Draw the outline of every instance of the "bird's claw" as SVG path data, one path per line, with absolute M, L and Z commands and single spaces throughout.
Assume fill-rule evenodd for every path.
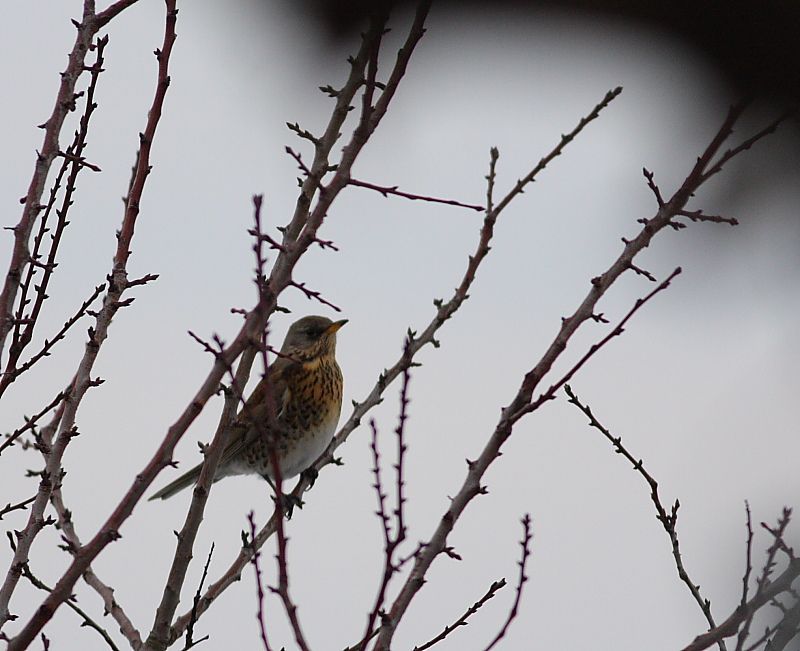
M 303 508 L 304 503 L 301 498 L 298 497 L 291 494 L 282 494 L 280 497 L 280 507 L 287 520 L 291 519 L 295 507 L 299 509 Z M 277 497 L 273 497 L 273 501 L 277 501 Z
M 301 479 L 307 480 L 309 484 L 308 488 L 311 489 L 314 485 L 317 478 L 319 474 L 318 470 L 314 466 L 310 466 L 301 472 Z

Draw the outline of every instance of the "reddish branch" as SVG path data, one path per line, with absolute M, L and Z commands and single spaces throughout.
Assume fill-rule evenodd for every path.
M 31 340 L 45 301 L 48 297 L 48 286 L 57 265 L 57 255 L 64 231 L 69 223 L 68 218 L 77 184 L 78 175 L 87 165 L 83 158 L 91 118 L 97 106 L 94 97 L 104 60 L 103 53 L 109 38 L 105 37 L 97 40 L 92 47 L 96 53 L 94 64 L 90 67 L 91 77 L 85 96 L 84 111 L 73 139 L 66 152 L 57 152 L 64 160 L 51 189 L 47 206 L 42 206 L 38 232 L 34 240 L 34 248 L 28 260 L 14 321 L 13 335 L 4 374 L 0 381 L 0 396 L 22 371 L 16 368 L 20 356 Z M 55 208 L 60 186 L 66 174 L 65 188 L 59 208 Z M 49 228 L 48 221 L 54 209 L 57 217 L 55 229 Z M 44 255 L 42 248 L 46 238 L 49 245 L 46 262 L 40 261 Z M 34 286 L 34 277 L 39 270 L 43 273 Z M 76 99 L 85 94 L 81 92 L 74 95 L 72 110 Z M 28 367 L 42 357 L 34 356 Z M 54 344 L 62 337 L 57 337 L 49 343 Z M 33 289 L 34 297 L 28 298 Z
M 309 300 L 316 300 L 321 303 L 330 307 L 337 312 L 341 312 L 341 308 L 340 308 L 324 298 L 320 292 L 312 290 L 306 287 L 305 283 L 301 282 L 291 281 L 289 284 L 303 292 Z
M 67 444 L 74 434 L 74 425 L 77 411 L 85 393 L 92 384 L 90 373 L 112 320 L 119 308 L 125 304 L 121 297 L 127 286 L 127 262 L 146 179 L 150 170 L 150 152 L 169 83 L 168 68 L 169 58 L 175 38 L 175 25 L 176 17 L 175 0 L 167 0 L 167 14 L 163 47 L 156 52 L 159 70 L 157 87 L 144 132 L 140 136 L 140 149 L 131 187 L 125 202 L 125 212 L 117 240 L 117 248 L 108 282 L 109 287 L 90 333 L 84 354 L 71 385 L 71 390 L 64 403 L 55 441 L 48 453 L 48 461 L 26 530 L 32 534 L 31 539 L 26 541 L 24 559 L 16 554 L 6 582 L 0 592 L 0 624 L 6 620 L 8 599 L 19 576 L 13 570 L 21 561 L 25 563 L 32 538 L 41 529 L 38 525 L 53 487 L 53 479 L 60 476 L 62 457 Z M 135 500 L 123 500 L 96 535 L 83 547 L 77 550 L 69 567 L 56 584 L 51 592 L 17 635 L 9 641 L 8 651 L 15 651 L 27 648 L 58 607 L 71 595 L 73 586 L 105 546 L 120 537 L 119 526 L 131 513 Z M 117 4 L 113 6 L 120 10 L 128 5 Z M 49 447 L 50 441 L 45 438 L 45 444 Z
M 383 624 L 375 644 L 375 651 L 388 651 L 397 626 L 411 602 L 424 583 L 426 574 L 436 557 L 447 549 L 447 538 L 461 515 L 472 500 L 482 492 L 481 479 L 491 464 L 498 458 L 502 446 L 511 435 L 515 424 L 523 417 L 551 398 L 546 390 L 534 404 L 533 396 L 539 384 L 565 349 L 572 336 L 582 323 L 591 319 L 599 300 L 620 275 L 629 270 L 635 256 L 646 247 L 657 233 L 673 224 L 673 219 L 708 176 L 709 170 L 719 167 L 719 160 L 713 162 L 723 143 L 730 133 L 744 106 L 739 104 L 731 110 L 709 145 L 700 156 L 684 182 L 669 200 L 659 207 L 654 217 L 646 222 L 638 235 L 626 243 L 623 252 L 603 274 L 593 279 L 590 291 L 573 315 L 564 319 L 558 334 L 539 361 L 524 377 L 516 396 L 502 411 L 500 420 L 477 459 L 471 463 L 461 488 L 452 499 L 433 534 L 415 560 L 415 564 Z M 507 204 L 516 195 L 513 190 L 494 210 Z M 565 377 L 553 387 L 569 379 Z M 594 116 L 602 104 L 593 111 Z M 577 371 L 581 363 L 572 368 Z
M 282 480 L 276 446 L 271 446 L 272 465 L 276 497 L 275 502 L 275 508 L 272 518 L 277 524 L 276 530 L 277 546 L 278 583 L 277 587 L 270 587 L 271 591 L 279 596 L 291 626 L 297 644 L 300 651 L 309 651 L 309 647 L 304 637 L 298 615 L 298 608 L 290 596 L 287 545 L 287 538 L 285 534 L 284 521 L 285 498 L 282 488 Z
M 410 339 L 407 351 L 390 367 L 380 374 L 376 383 L 363 401 L 354 403 L 354 410 L 346 423 L 342 426 L 327 450 L 312 467 L 317 471 L 336 461 L 334 452 L 361 423 L 366 414 L 382 401 L 382 396 L 388 386 L 407 369 L 411 366 L 417 353 L 428 344 L 438 348 L 437 332 L 458 310 L 467 298 L 479 268 L 489 252 L 496 222 L 501 212 L 510 201 L 509 195 L 518 196 L 552 160 L 557 157 L 574 138 L 621 91 L 617 89 L 608 93 L 601 103 L 571 132 L 562 138 L 558 145 L 528 174 L 512 188 L 509 194 L 495 207 L 493 199 L 496 163 L 498 156 L 497 150 L 492 148 L 487 189 L 487 211 L 480 230 L 476 250 L 469 258 L 466 270 L 452 297 L 448 301 L 434 300 L 436 311 L 434 317 L 421 333 L 413 335 Z M 220 578 L 210 585 L 200 604 L 200 609 L 206 609 L 226 589 L 235 582 L 249 561 L 251 552 L 243 549 Z M 274 517 L 257 534 L 255 544 L 258 549 L 275 533 L 277 525 Z M 178 618 L 173 626 L 170 639 L 174 640 L 181 636 L 189 620 L 189 612 Z M 298 498 L 310 487 L 310 481 L 302 476 L 290 496 Z M 423 6 L 418 14 L 409 39 L 417 38 L 427 6 Z M 339 93 L 336 98 L 341 100 L 343 94 Z M 403 50 L 409 48 L 409 40 Z
M 260 553 L 254 547 L 252 550 L 251 563 L 254 569 L 257 591 L 257 611 L 256 618 L 258 623 L 261 640 L 265 651 L 271 651 L 266 631 L 265 608 L 265 594 L 263 588 L 262 572 L 260 566 Z M 257 530 L 254 517 L 254 512 L 250 511 L 247 516 L 250 528 L 250 537 L 248 542 L 251 546 L 255 539 Z
M 52 164 L 60 150 L 59 138 L 66 116 L 73 109 L 76 84 L 81 74 L 90 67 L 86 66 L 85 59 L 95 36 L 102 27 L 126 8 L 138 0 L 122 0 L 113 4 L 100 14 L 96 14 L 94 0 L 84 0 L 81 22 L 75 22 L 77 32 L 75 43 L 69 55 L 66 69 L 61 73 L 59 90 L 50 116 L 44 123 L 44 135 L 42 144 L 37 153 L 33 175 L 25 196 L 22 216 L 14 229 L 14 242 L 8 269 L 0 296 L 0 357 L 13 324 L 12 310 L 17 296 L 24 267 L 31 259 L 29 240 L 39 213 L 42 209 L 41 200 Z M 8 615 L 0 602 L 0 627 Z
M 41 349 L 25 362 L 9 371 L 7 370 L 0 384 L 0 394 L 10 384 L 20 376 L 31 368 L 41 359 L 47 356 L 51 355 L 52 350 L 58 342 L 65 338 L 66 334 L 72 327 L 76 323 L 84 316 L 90 313 L 89 309 L 94 302 L 106 288 L 105 284 L 101 284 L 95 288 L 91 295 L 81 304 L 76 312 L 68 318 L 59 331 L 51 338 L 45 339 Z
M 396 483 L 396 506 L 393 512 L 395 519 L 395 531 L 391 531 L 389 514 L 386 508 L 386 495 L 382 489 L 380 459 L 378 444 L 378 431 L 374 420 L 369 420 L 372 433 L 371 448 L 373 456 L 373 473 L 375 480 L 374 487 L 376 491 L 378 502 L 377 514 L 381 522 L 384 539 L 384 559 L 381 580 L 374 605 L 368 617 L 366 628 L 361 643 L 357 648 L 361 651 L 365 648 L 379 616 L 383 610 L 390 581 L 401 565 L 394 559 L 395 553 L 406 537 L 406 529 L 404 517 L 404 492 L 403 463 L 407 447 L 404 439 L 408 403 L 408 387 L 410 376 L 408 368 L 403 370 L 400 397 L 400 411 L 395 431 L 397 442 Z M 407 339 L 403 355 L 408 356 L 409 339 Z
M 668 288 L 674 278 L 683 271 L 678 267 L 661 283 L 643 298 L 637 299 L 633 306 L 613 329 L 597 343 L 592 345 L 587 351 L 562 377 L 528 405 L 518 411 L 516 415 L 518 418 L 539 408 L 544 403 L 554 399 L 559 389 L 567 384 L 572 377 L 601 349 L 613 339 L 622 334 L 628 321 L 647 303 L 658 294 Z
M 140 473 L 144 487 L 150 483 L 156 472 L 170 463 L 173 447 L 216 389 L 217 384 L 239 355 L 261 337 L 269 315 L 275 308 L 278 295 L 293 282 L 291 274 L 297 261 L 311 244 L 325 242 L 316 235 L 333 201 L 346 184 L 352 165 L 388 107 L 388 103 L 403 75 L 407 62 L 423 31 L 422 27 L 429 3 L 425 2 L 419 10 L 388 82 L 373 110 L 359 120 L 338 164 L 333 167 L 329 161 L 330 152 L 340 136 L 342 127 L 356 92 L 362 87 L 365 69 L 385 28 L 383 20 L 373 20 L 363 39 L 359 53 L 351 60 L 351 73 L 344 86 L 336 94 L 336 105 L 324 134 L 315 141 L 314 159 L 302 184 L 293 218 L 282 230 L 283 238 L 269 277 L 265 282 L 258 305 L 246 315 L 245 324 L 236 338 L 217 358 L 214 368 L 191 405 L 171 428 L 161 447 L 144 472 Z M 158 635 L 150 638 L 148 648 L 161 649 L 170 644 L 182 634 L 190 618 L 189 614 L 183 616 L 172 626 L 168 639 L 164 639 L 159 621 Z M 200 615 L 214 599 L 213 595 L 229 584 L 233 577 L 227 575 L 209 588 L 196 609 Z M 237 575 L 250 559 L 252 551 L 243 547 L 236 562 L 242 562 Z M 138 500 L 141 493 L 135 485 L 124 499 Z M 279 518 L 273 516 L 268 526 L 277 528 Z M 323 192 L 323 178 L 331 173 L 333 177 L 325 183 Z M 256 539 L 256 549 L 263 545 L 263 539 Z
M 210 445 L 205 449 L 203 465 L 197 483 L 194 488 L 191 502 L 182 527 L 177 535 L 176 548 L 170 569 L 155 616 L 154 621 L 146 641 L 144 649 L 165 649 L 168 645 L 166 641 L 169 635 L 170 623 L 179 603 L 179 599 L 193 553 L 193 548 L 217 468 L 227 443 L 227 433 L 236 415 L 241 399 L 241 389 L 246 383 L 254 357 L 254 351 L 250 350 L 248 354 L 243 355 L 235 375 L 229 367 L 233 379 L 231 388 L 225 392 L 225 401 L 215 434 Z M 196 621 L 202 612 L 199 598 L 193 602 L 192 610 Z M 225 359 L 222 353 L 213 350 L 209 344 L 208 348 L 216 357 Z

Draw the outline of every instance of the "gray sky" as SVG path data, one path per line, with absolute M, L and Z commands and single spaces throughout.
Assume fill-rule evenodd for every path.
M 510 188 L 615 85 L 625 91 L 500 219 L 492 250 L 464 307 L 441 331 L 442 348 L 425 350 L 412 378 L 407 462 L 409 547 L 428 537 L 465 475 L 464 458 L 476 456 L 519 383 L 602 270 L 655 207 L 640 168 L 652 169 L 665 194 L 672 192 L 715 132 L 731 99 L 708 68 L 677 42 L 612 23 L 576 23 L 567 16 L 530 18 L 446 14 L 433 8 L 428 28 L 389 114 L 353 170 L 359 179 L 476 203 L 483 201 L 489 147 L 500 147 L 498 191 Z M 161 273 L 114 322 L 95 371 L 108 382 L 89 393 L 78 416 L 81 435 L 68 448 L 64 492 L 84 541 L 103 522 L 207 373 L 211 360 L 185 333 L 232 338 L 240 322 L 228 309 L 253 305 L 250 196 L 264 192 L 269 225 L 285 224 L 295 201 L 296 164 L 282 152 L 286 144 L 307 151 L 283 126 L 289 120 L 318 133 L 333 104 L 315 88 L 344 79 L 348 50 L 323 47 L 314 28 L 276 2 L 266 22 L 249 20 L 251 6 L 197 0 L 181 4 L 168 95 L 129 265 L 132 276 Z M 664 501 L 681 500 L 679 527 L 685 564 L 722 621 L 738 602 L 744 555 L 744 499 L 750 500 L 755 522 L 774 520 L 783 505 L 797 505 L 799 440 L 796 423 L 799 241 L 797 155 L 779 133 L 702 190 L 691 207 L 738 217 L 739 228 L 701 224 L 661 235 L 638 261 L 661 279 L 679 264 L 685 272 L 571 382 L 577 392 L 659 480 Z M 502 648 L 679 649 L 704 629 L 703 616 L 676 575 L 666 535 L 656 521 L 645 483 L 562 398 L 523 421 L 486 477 L 491 494 L 473 501 L 450 540 L 464 561 L 439 558 L 397 634 L 395 649 L 413 648 L 439 632 L 499 578 L 516 579 L 522 513 L 531 512 L 535 537 L 521 613 Z M 338 355 L 346 380 L 345 407 L 368 394 L 379 372 L 398 357 L 406 327 L 423 328 L 433 315 L 432 298 L 449 297 L 478 241 L 479 213 L 394 199 L 351 187 L 336 203 L 320 234 L 335 241 L 341 252 L 311 250 L 295 275 L 340 307 L 350 322 L 340 333 Z M 163 3 L 144 0 L 113 22 L 87 155 L 104 172 L 83 175 L 40 336 L 52 333 L 108 272 L 138 132 L 150 103 L 162 30 Z M 340 450 L 346 465 L 325 470 L 289 527 L 292 588 L 308 640 L 316 649 L 338 649 L 359 639 L 378 584 L 382 555 L 366 428 L 360 428 Z M 6 6 L 0 32 L 9 56 L 0 59 L 6 96 L 0 182 L 4 226 L 16 223 L 33 161 L 72 39 L 81 3 L 27 2 Z M 142 503 L 95 566 L 144 635 L 149 629 L 188 501 L 189 492 L 164 503 Z M 239 477 L 216 485 L 179 612 L 188 609 L 209 545 L 216 542 L 210 577 L 217 578 L 237 552 L 249 509 L 265 520 L 271 505 L 264 483 Z M 196 633 L 212 635 L 204 648 L 258 648 L 253 575 L 248 570 L 201 619 Z M 67 382 L 83 349 L 84 324 L 39 371 L 16 384 L 0 407 L 4 432 L 14 429 Z M 510 585 L 438 648 L 482 648 L 492 639 L 514 598 Z M 24 500 L 37 486 L 21 470 L 40 467 L 39 458 L 16 449 L 3 455 L 2 502 Z M 56 649 L 102 649 L 101 640 L 63 607 L 46 630 Z M 627 275 L 601 303 L 606 316 L 617 321 L 650 287 L 645 279 Z M 53 583 L 68 562 L 51 530 L 33 547 L 32 568 Z M 196 441 L 209 439 L 221 405 L 217 399 L 201 416 L 176 450 L 183 469 L 199 460 Z M 376 412 L 386 465 L 395 446 L 396 387 Z M 609 328 L 587 323 L 555 371 L 564 370 Z M 269 600 L 269 623 L 276 646 L 293 647 L 278 600 Z M 332 312 L 289 290 L 280 301 L 297 315 Z M 22 582 L 11 609 L 27 615 L 43 597 Z M 80 605 L 99 615 L 103 608 L 95 594 L 80 584 Z M 273 319 L 277 344 L 294 316 Z M 267 544 L 262 563 L 274 579 L 273 545 Z M 7 517 L 6 528 L 22 528 L 24 515 Z M 7 260 L 11 237 L 0 239 L 0 260 Z M 4 573 L 10 550 L 0 547 Z

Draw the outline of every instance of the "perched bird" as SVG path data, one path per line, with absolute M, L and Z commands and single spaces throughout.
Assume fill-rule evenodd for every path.
M 272 483 L 273 476 L 271 440 L 277 455 L 282 479 L 291 478 L 305 470 L 316 460 L 332 440 L 341 411 L 343 384 L 343 377 L 335 358 L 336 333 L 348 320 L 333 321 L 323 316 L 306 316 L 293 323 L 289 329 L 278 357 L 268 368 L 267 377 L 261 380 L 234 421 L 228 433 L 228 440 L 213 481 L 232 475 L 257 473 Z M 150 499 L 165 499 L 194 484 L 199 477 L 201 465 L 197 465 L 153 495 Z

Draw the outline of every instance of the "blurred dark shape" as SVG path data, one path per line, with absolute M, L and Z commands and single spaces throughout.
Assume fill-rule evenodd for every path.
M 510 12 L 524 13 L 534 17 L 538 13 L 555 11 L 582 19 L 596 17 L 604 19 L 629 20 L 635 29 L 645 28 L 680 39 L 710 62 L 738 95 L 749 96 L 775 104 L 795 106 L 800 102 L 800 0 L 763 0 L 756 2 L 677 0 L 658 2 L 642 0 L 518 0 L 452 0 L 434 3 L 434 11 L 439 13 L 463 11 L 491 13 Z M 291 4 L 296 11 L 317 20 L 323 29 L 335 40 L 349 36 L 363 27 L 370 13 L 393 7 L 398 10 L 411 10 L 416 3 L 410 0 L 296 0 Z

